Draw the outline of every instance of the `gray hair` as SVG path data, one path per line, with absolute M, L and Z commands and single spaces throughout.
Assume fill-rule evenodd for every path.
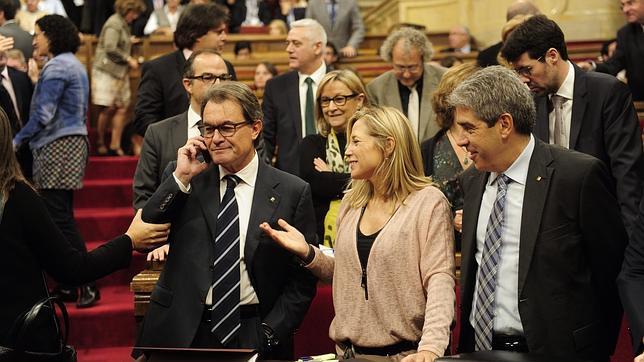
M 478 71 L 461 83 L 451 94 L 448 98 L 449 104 L 454 107 L 462 107 L 470 110 L 490 127 L 496 124 L 499 116 L 504 113 L 508 113 L 513 117 L 515 130 L 521 134 L 530 134 L 536 118 L 536 110 L 532 95 L 529 89 L 513 71 L 501 66 L 491 66 Z
M 416 48 L 420 53 L 424 63 L 430 61 L 433 55 L 433 51 L 432 44 L 427 37 L 426 34 L 419 30 L 409 27 L 402 27 L 389 35 L 383 43 L 380 49 L 380 57 L 390 64 L 392 61 L 392 52 L 395 45 L 402 40 L 404 49 L 407 52 L 411 51 L 411 48 Z
M 314 42 L 321 42 L 323 48 L 327 43 L 327 36 L 326 32 L 320 23 L 313 19 L 308 18 L 304 18 L 290 23 L 291 29 L 296 28 L 304 28 L 308 29 L 309 39 Z
M 246 84 L 235 81 L 228 81 L 215 84 L 208 89 L 201 104 L 201 117 L 203 120 L 203 115 L 206 105 L 210 102 L 218 104 L 228 101 L 238 104 L 241 108 L 245 120 L 251 124 L 259 120 L 263 120 L 263 113 L 258 100 L 254 93 Z M 255 141 L 255 147 L 261 138 L 261 134 Z

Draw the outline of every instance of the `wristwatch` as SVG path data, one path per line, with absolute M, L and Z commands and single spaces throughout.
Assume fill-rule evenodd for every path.
M 279 340 L 275 334 L 272 328 L 265 323 L 262 323 L 262 327 L 264 334 L 266 338 L 266 346 L 269 351 L 271 351 L 279 345 Z

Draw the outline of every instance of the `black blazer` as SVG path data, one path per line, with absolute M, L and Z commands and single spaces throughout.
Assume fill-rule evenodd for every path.
M 627 239 L 618 208 L 610 176 L 603 163 L 590 156 L 537 141 L 529 165 L 525 188 L 521 222 L 518 279 L 518 309 L 530 352 L 573 359 L 606 361 L 614 350 L 621 322 L 621 310 L 615 280 L 619 272 Z M 489 174 L 471 167 L 461 177 L 465 194 L 463 224 L 461 278 L 461 336 L 459 349 L 464 353 L 474 350 L 474 331 L 469 321 L 478 266 L 474 256 L 477 249 L 476 234 L 480 205 Z
M 597 65 L 597 71 L 615 75 L 625 68 L 627 73 L 628 83 L 634 100 L 644 101 L 644 67 L 642 64 L 644 60 L 644 33 L 641 24 L 637 23 L 631 23 L 622 27 L 617 34 L 617 47 L 614 55 L 607 62 Z
M 640 204 L 637 221 L 634 225 L 632 231 L 630 241 L 626 249 L 622 270 L 618 279 L 618 285 L 623 306 L 629 320 L 634 351 L 636 355 L 641 354 L 644 350 L 644 343 L 641 341 L 644 336 L 644 310 L 643 306 L 644 296 L 644 199 Z
M 185 144 L 188 138 L 188 115 L 187 111 L 180 114 L 150 125 L 146 131 L 140 157 L 137 166 L 134 176 L 133 187 L 134 196 L 133 201 L 133 205 L 135 209 L 141 209 L 156 190 L 161 183 L 162 178 L 165 169 L 168 163 L 177 159 L 177 150 Z
M 138 90 L 136 104 L 134 110 L 134 125 L 138 134 L 144 136 L 148 126 L 151 124 L 179 114 L 185 112 L 189 105 L 189 97 L 182 83 L 182 73 L 185 60 L 182 50 L 177 50 L 143 64 L 141 71 L 141 79 Z M 229 73 L 236 81 L 236 73 L 231 63 L 225 61 Z
M 496 65 L 499 65 L 497 57 L 503 45 L 502 41 L 495 44 L 479 52 L 477 56 L 477 62 L 479 66 L 484 67 Z
M 47 294 L 42 275 L 43 271 L 58 281 L 68 284 L 81 284 L 97 279 L 114 271 L 128 266 L 132 255 L 131 241 L 129 237 L 122 235 L 89 253 L 77 250 L 68 242 L 52 220 L 44 203 L 34 190 L 20 181 L 9 194 L 0 223 L 0 245 L 2 246 L 3 260 L 0 264 L 0 288 L 5 291 L 5 297 L 0 299 L 0 345 L 4 345 L 5 340 L 16 317 L 26 311 Z
M 302 119 L 300 111 L 299 78 L 297 71 L 290 71 L 272 79 L 267 82 L 264 94 L 262 107 L 264 115 L 264 122 L 263 135 L 265 150 L 265 156 L 270 160 L 277 151 L 276 167 L 292 174 L 298 174 L 300 161 L 299 148 L 302 138 Z
M 220 207 L 219 184 L 219 168 L 214 164 L 191 180 L 192 192 L 188 195 L 180 191 L 173 177 L 167 177 L 143 208 L 143 220 L 150 222 L 172 222 L 172 229 L 169 238 L 171 249 L 164 269 L 150 298 L 150 303 L 136 346 L 177 347 L 189 347 L 200 323 L 204 307 L 203 302 L 213 279 L 212 271 L 208 270 L 214 259 L 212 243 L 216 235 L 216 216 Z M 258 170 L 244 252 L 244 257 L 253 287 L 260 301 L 259 307 L 261 321 L 272 327 L 283 346 L 288 346 L 294 332 L 302 320 L 316 292 L 316 279 L 311 273 L 299 265 L 290 253 L 280 247 L 259 229 L 259 223 L 266 221 L 275 227 L 278 218 L 282 218 L 300 230 L 311 243 L 315 238 L 314 220 L 310 188 L 304 181 L 260 162 Z M 277 353 L 283 359 L 291 358 L 292 351 L 281 351 Z
M 573 64 L 575 74 L 569 148 L 595 157 L 601 160 L 607 165 L 610 172 L 625 225 L 629 233 L 638 213 L 639 202 L 642 197 L 642 181 L 644 177 L 644 160 L 642 152 L 642 143 L 638 117 L 633 105 L 630 93 L 626 85 L 609 75 L 593 72 L 585 72 Z M 544 142 L 549 142 L 547 95 L 535 98 L 537 109 L 537 117 L 534 134 Z
M 22 122 L 24 126 L 29 119 L 31 100 L 34 88 L 29 77 L 26 73 L 11 67 L 7 67 L 10 80 L 14 89 L 16 97 L 16 101 Z

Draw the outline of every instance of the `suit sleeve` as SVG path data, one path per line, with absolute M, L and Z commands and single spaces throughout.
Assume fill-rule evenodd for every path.
M 629 233 L 634 223 L 638 213 L 639 201 L 642 197 L 642 181 L 644 177 L 644 157 L 642 151 L 642 143 L 638 119 L 629 90 L 625 84 L 616 81 L 607 98 L 602 118 L 606 120 L 604 125 L 605 138 L 604 136 L 605 147 L 610 159 L 610 168 L 616 183 L 617 197 L 626 228 Z
M 263 97 L 262 109 L 264 114 L 264 125 L 263 129 L 264 151 L 265 160 L 267 164 L 272 164 L 272 159 L 275 154 L 275 148 L 277 140 L 277 119 L 276 121 L 277 113 L 276 106 L 273 92 L 273 88 L 275 85 L 273 81 L 269 80 L 266 85 Z
M 625 69 L 626 65 L 626 59 L 623 47 L 625 46 L 626 42 L 625 36 L 623 35 L 622 31 L 619 31 L 617 39 L 617 46 L 615 52 L 611 58 L 607 61 L 602 63 L 597 64 L 596 71 L 613 75 L 617 75 L 621 70 Z
M 357 50 L 362 42 L 364 38 L 365 29 L 359 9 L 357 3 L 354 2 L 351 12 L 351 17 L 352 33 L 347 45 L 351 46 Z
M 580 190 L 579 220 L 592 275 L 592 282 L 599 294 L 598 297 L 604 324 L 602 329 L 607 337 L 606 342 L 609 349 L 608 353 L 612 355 L 617 339 L 622 317 L 622 310 L 618 296 L 616 279 L 620 271 L 625 249 L 628 239 L 615 199 L 609 174 L 602 162 L 598 160 L 593 160 L 584 177 Z
M 121 36 L 121 31 L 112 27 L 110 27 L 104 30 L 103 39 L 103 46 L 106 52 L 107 57 L 113 62 L 117 64 L 127 64 L 127 60 L 130 55 L 119 48 L 118 44 Z
M 166 173 L 168 169 L 173 163 L 169 163 L 164 172 L 163 180 L 161 184 L 147 202 L 143 208 L 142 216 L 142 220 L 149 223 L 167 223 L 172 221 L 181 211 L 189 195 L 181 191 L 173 176 L 167 177 Z
M 134 125 L 136 130 L 139 135 L 144 136 L 148 126 L 157 121 L 163 119 L 163 93 L 162 86 L 160 82 L 160 76 L 156 74 L 155 69 L 148 63 L 144 63 L 141 71 L 142 75 L 137 94 L 137 100 L 134 111 Z
M 636 222 L 633 227 L 630 242 L 626 249 L 622 270 L 618 279 L 618 285 L 622 303 L 628 318 L 630 327 L 632 331 L 633 346 L 635 354 L 641 354 L 644 350 L 644 345 L 641 340 L 644 336 L 644 308 L 642 308 L 642 301 L 644 301 L 644 200 L 640 204 L 639 214 Z
M 159 184 L 160 180 L 158 180 L 159 168 L 163 166 L 159 164 L 161 158 L 160 151 L 156 146 L 161 145 L 160 141 L 154 127 L 151 127 L 146 131 L 140 156 L 134 176 L 133 189 L 133 205 L 134 209 L 141 209 L 156 190 Z
M 286 340 L 291 338 L 292 331 L 295 330 L 303 319 L 316 293 L 316 278 L 292 259 L 290 267 L 292 268 L 291 277 L 289 281 L 284 287 L 282 295 L 278 298 L 272 309 L 265 318 L 263 322 L 270 326 L 274 331 L 280 340 Z M 306 184 L 301 188 L 299 198 L 291 224 L 301 232 L 309 243 L 315 245 L 317 244 L 317 240 L 315 228 L 315 219 L 311 196 L 310 187 Z

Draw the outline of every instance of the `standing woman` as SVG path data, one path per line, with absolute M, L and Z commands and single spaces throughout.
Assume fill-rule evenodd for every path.
M 102 155 L 121 156 L 125 154 L 121 148 L 121 137 L 125 124 L 127 108 L 129 104 L 131 95 L 129 77 L 129 69 L 138 69 L 138 62 L 130 55 L 132 43 L 129 26 L 144 11 L 146 7 L 142 0 L 117 0 L 114 6 L 116 11 L 105 23 L 100 34 L 92 67 L 92 103 L 99 107 L 100 111 L 97 124 L 97 154 Z M 111 139 L 108 150 L 104 143 L 107 126 L 110 120 L 112 124 Z
M 74 219 L 73 208 L 73 191 L 82 188 L 82 181 L 88 157 L 88 142 L 86 122 L 89 90 L 88 78 L 85 68 L 74 55 L 80 44 L 79 32 L 71 21 L 61 15 L 47 15 L 36 21 L 33 45 L 36 54 L 49 59 L 42 69 L 35 88 L 28 122 L 13 139 L 14 150 L 28 141 L 33 157 L 33 181 L 47 207 L 52 218 L 69 242 L 79 251 L 87 251 L 85 243 L 79 232 Z M 95 285 L 87 285 L 81 288 L 81 296 L 78 307 L 86 307 L 93 305 L 100 297 Z M 75 300 L 78 295 L 77 289 L 62 287 L 59 292 L 68 300 Z
M 443 355 L 448 345 L 455 304 L 453 237 L 451 214 L 446 197 L 424 176 L 418 143 L 408 121 L 400 111 L 387 107 L 360 110 L 348 121 L 347 134 L 349 143 L 346 154 L 351 170 L 351 184 L 342 201 L 337 219 L 338 226 L 334 257 L 327 256 L 308 244 L 301 233 L 281 219 L 277 223 L 286 231 L 277 231 L 265 222 L 259 226 L 280 245 L 300 258 L 303 265 L 324 281 L 333 281 L 333 296 L 335 316 L 330 328 L 330 338 L 336 342 L 336 349 L 341 357 L 375 361 L 392 360 L 431 362 Z
M 336 219 L 343 193 L 350 180 L 350 170 L 348 164 L 345 160 L 346 140 L 346 129 L 348 121 L 360 108 L 369 104 L 364 86 L 359 78 L 354 72 L 347 70 L 337 70 L 326 74 L 319 84 L 317 93 L 316 112 L 318 134 L 308 136 L 303 139 L 300 148 L 300 177 L 309 183 L 311 187 L 314 208 L 316 215 L 318 242 L 332 248 L 335 240 Z

